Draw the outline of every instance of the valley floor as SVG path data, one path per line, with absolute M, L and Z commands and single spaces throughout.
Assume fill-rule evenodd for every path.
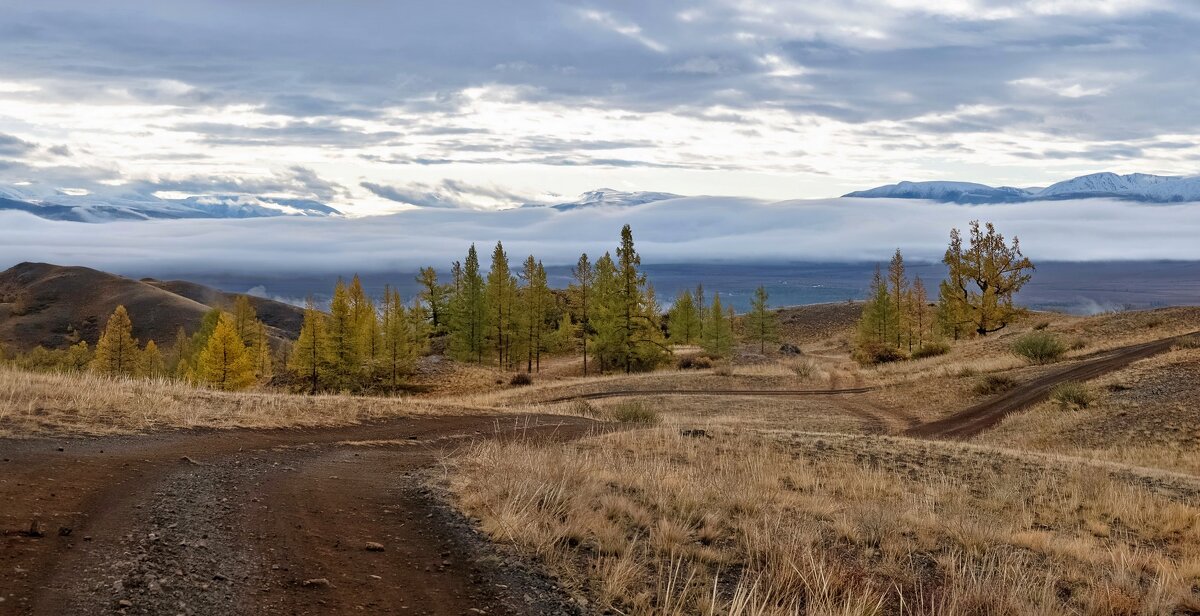
M 1200 309 L 1177 308 L 1088 318 L 1042 315 L 997 336 L 958 344 L 945 356 L 867 369 L 850 362 L 848 325 L 821 308 L 818 329 L 806 327 L 802 311 L 787 315 L 784 334 L 804 351 L 796 357 L 744 350 L 732 370 L 680 370 L 581 378 L 572 360 L 553 361 L 531 387 L 511 388 L 497 371 L 431 364 L 430 377 L 454 384 L 408 399 L 216 394 L 164 383 L 91 381 L 73 389 L 67 377 L 0 372 L 0 500 L 1 557 L 0 614 L 184 613 L 641 614 L 1200 614 L 1200 405 L 1195 337 L 1175 337 L 1200 329 Z M 1075 348 L 1061 364 L 1031 367 L 1008 352 L 1012 339 L 1036 327 L 1072 340 Z M 1085 377 L 1090 402 L 1082 409 L 1047 399 L 1054 385 Z M 930 429 L 967 408 L 996 415 L 967 432 Z M 984 388 L 992 376 L 1006 378 L 1007 391 Z

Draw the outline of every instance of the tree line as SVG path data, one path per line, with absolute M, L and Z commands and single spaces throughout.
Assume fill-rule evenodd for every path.
M 941 262 L 947 266 L 947 277 L 939 284 L 937 304 L 930 304 L 924 283 L 919 276 L 909 281 L 901 251 L 897 249 L 885 274 L 877 266 L 858 326 L 855 356 L 861 363 L 876 363 L 937 355 L 949 350 L 948 342 L 998 332 L 1027 312 L 1014 303 L 1015 294 L 1030 280 L 1034 264 L 1021 253 L 1019 239 L 1015 238 L 1008 244 L 993 224 L 974 221 L 969 226 L 966 248 L 959 229 L 951 229 L 950 242 Z

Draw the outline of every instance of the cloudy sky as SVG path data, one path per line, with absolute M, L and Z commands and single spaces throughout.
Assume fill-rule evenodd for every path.
M 828 197 L 897 180 L 953 179 L 1029 187 L 1102 170 L 1194 175 L 1199 165 L 1200 5 L 1191 0 L 863 0 L 646 2 L 464 1 L 417 2 L 264 0 L 220 2 L 3 0 L 0 37 L 0 186 L 103 195 L 251 194 L 319 199 L 356 216 L 424 206 L 491 208 L 568 199 L 599 186 L 778 200 Z

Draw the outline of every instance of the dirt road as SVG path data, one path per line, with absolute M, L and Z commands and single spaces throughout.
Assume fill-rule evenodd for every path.
M 904 434 L 908 436 L 949 439 L 965 439 L 976 435 L 994 426 L 1009 414 L 1032 406 L 1047 399 L 1054 387 L 1062 383 L 1089 380 L 1120 369 L 1136 361 L 1150 357 L 1169 350 L 1181 338 L 1197 334 L 1193 333 L 1115 349 L 1051 372 L 1032 381 L 1021 384 L 1012 390 L 939 420 L 910 428 Z
M 328 614 L 372 612 L 394 614 L 571 614 L 577 609 L 554 585 L 472 535 L 466 522 L 426 489 L 426 474 L 436 472 L 442 456 L 473 439 L 514 437 L 564 439 L 579 437 L 598 427 L 585 419 L 524 414 L 520 416 L 421 417 L 331 430 L 238 430 L 87 439 L 0 440 L 0 614 Z

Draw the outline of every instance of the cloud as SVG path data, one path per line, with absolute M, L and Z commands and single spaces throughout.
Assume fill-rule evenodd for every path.
M 0 156 L 19 156 L 36 149 L 36 145 L 13 136 L 0 133 Z
M 427 206 L 379 218 L 200 220 L 105 224 L 101 234 L 91 225 L 48 221 L 18 212 L 0 212 L 0 268 L 28 260 L 92 266 L 125 273 L 162 275 L 194 271 L 293 274 L 407 271 L 426 265 L 444 266 L 463 255 L 470 242 L 487 247 L 501 239 L 512 255 L 535 254 L 549 265 L 571 264 L 583 250 L 594 256 L 613 249 L 622 224 L 631 224 L 645 264 L 681 263 L 827 261 L 881 261 L 899 246 L 910 259 L 936 261 L 944 251 L 950 227 L 964 228 L 973 219 L 992 220 L 1007 237 L 1019 236 L 1025 253 L 1035 260 L 1136 260 L 1159 259 L 1200 260 L 1200 204 L 1152 205 L 1104 200 L 1089 200 L 970 206 L 887 199 L 841 199 L 770 202 L 732 198 L 700 197 L 675 199 L 631 208 L 582 208 L 566 212 L 543 207 L 485 211 Z

